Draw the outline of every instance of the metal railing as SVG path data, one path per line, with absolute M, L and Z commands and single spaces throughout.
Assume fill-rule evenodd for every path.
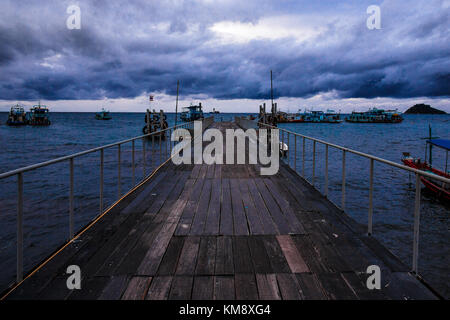
M 420 219 L 421 185 L 421 181 L 420 176 L 425 177 L 445 183 L 450 185 L 450 180 L 441 176 L 409 167 L 401 164 L 341 146 L 284 129 L 264 124 L 260 125 L 269 129 L 276 129 L 280 130 L 280 134 L 281 142 L 289 144 L 289 140 L 292 135 L 294 142 L 294 149 L 293 166 L 288 156 L 287 164 L 297 172 L 297 138 L 302 139 L 302 157 L 301 176 L 315 188 L 316 169 L 316 143 L 325 145 L 325 164 L 324 177 L 325 183 L 324 192 L 316 189 L 328 198 L 329 194 L 328 189 L 329 182 L 328 173 L 328 163 L 329 147 L 337 149 L 342 151 L 342 161 L 341 202 L 340 209 L 345 210 L 346 196 L 346 153 L 354 154 L 370 160 L 369 183 L 369 195 L 368 216 L 367 233 L 370 237 L 373 232 L 373 206 L 374 172 L 374 163 L 379 162 L 393 167 L 398 168 L 415 175 L 415 192 L 414 215 L 413 249 L 412 272 L 418 276 L 419 233 Z M 305 149 L 306 139 L 313 142 L 312 178 L 310 183 L 305 177 Z
M 188 122 L 162 130 L 116 142 L 66 156 L 24 167 L 0 174 L 0 180 L 17 175 L 17 229 L 16 258 L 17 262 L 16 269 L 16 282 L 18 283 L 23 280 L 23 258 L 24 254 L 23 247 L 23 221 L 24 213 L 23 206 L 24 202 L 23 179 L 25 173 L 40 168 L 63 162 L 68 162 L 70 174 L 69 177 L 69 202 L 68 206 L 69 222 L 69 241 L 74 238 L 74 165 L 75 159 L 88 154 L 99 152 L 100 170 L 99 211 L 101 215 L 104 211 L 104 150 L 110 148 L 117 147 L 117 201 L 121 198 L 122 194 L 121 185 L 121 146 L 131 142 L 131 151 L 132 185 L 136 186 L 136 164 L 135 160 L 136 144 L 136 140 L 142 140 L 142 159 L 143 181 L 147 176 L 146 151 L 146 139 L 151 138 L 151 143 L 152 155 L 151 160 L 153 165 L 154 159 L 154 150 L 155 140 L 159 140 L 159 164 L 163 163 L 163 154 L 167 157 L 165 161 L 171 157 L 171 152 L 174 145 L 171 140 L 172 132 L 177 129 L 193 129 L 193 122 Z M 214 117 L 203 119 L 203 128 L 205 129 L 211 125 L 214 121 Z M 165 150 L 162 150 L 162 144 L 163 134 L 168 141 L 165 144 Z

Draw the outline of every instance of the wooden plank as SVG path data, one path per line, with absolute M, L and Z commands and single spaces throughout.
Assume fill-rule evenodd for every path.
M 222 170 L 223 164 L 215 164 L 215 169 L 214 178 L 217 179 L 221 179 L 222 177 Z
M 172 276 L 157 276 L 152 279 L 152 281 L 150 287 L 147 293 L 146 300 L 165 300 L 169 297 L 169 293 L 172 281 Z
M 217 245 L 216 254 L 215 275 L 229 275 L 234 274 L 233 251 L 233 245 L 231 236 L 219 236 L 216 240 L 216 247 Z
M 144 300 L 147 294 L 152 278 L 153 277 L 132 277 L 124 293 L 121 298 L 123 300 Z
M 173 279 L 169 295 L 169 300 L 186 300 L 191 299 L 191 295 L 193 282 L 193 277 L 191 276 L 175 276 Z
M 318 253 L 315 249 L 313 244 L 309 236 L 293 236 L 292 239 L 296 245 L 298 250 L 301 254 L 309 268 L 311 272 L 316 273 L 331 272 L 331 270 L 327 267 L 327 263 L 323 261 L 322 255 L 321 257 Z
M 201 165 L 197 164 L 195 164 L 192 169 L 190 176 L 191 179 L 197 179 L 200 171 Z
M 323 291 L 323 289 L 320 285 L 318 280 L 315 274 L 303 273 L 295 274 L 301 291 L 302 298 L 306 300 L 326 300 L 327 298 Z
M 293 274 L 277 274 L 276 277 L 277 277 L 279 289 L 283 300 L 301 300 L 300 288 L 299 287 L 295 277 Z
M 209 164 L 211 165 L 206 165 L 207 169 L 206 176 L 207 179 L 211 179 L 214 178 L 214 174 L 215 166 L 214 164 Z
M 282 250 L 290 268 L 293 273 L 309 272 L 309 269 L 304 260 L 298 251 L 294 243 L 289 235 L 278 235 L 276 237 L 279 244 Z
M 278 242 L 274 236 L 263 236 L 263 242 L 267 253 L 270 258 L 270 262 L 273 272 L 278 273 L 287 273 L 291 272 L 291 271 L 282 250 Z
M 214 275 L 215 268 L 216 248 L 216 237 L 212 236 L 202 237 L 200 241 L 197 262 L 195 273 L 197 275 Z
M 82 285 L 80 290 L 73 290 L 67 300 L 97 300 L 102 291 L 110 281 L 110 277 L 91 277 L 93 278 L 88 278 L 82 281 Z
M 248 235 L 249 233 L 247 226 L 247 218 L 244 209 L 239 184 L 239 180 L 234 178 L 230 179 L 231 197 L 232 203 L 233 213 L 234 235 Z
M 199 200 L 205 179 L 197 179 L 193 187 L 186 206 L 183 212 L 175 233 L 175 235 L 188 235 L 190 230 L 193 218 L 197 209 Z
M 235 274 L 235 282 L 236 300 L 258 300 L 258 294 L 256 282 L 254 274 Z
M 206 179 L 203 186 L 201 196 L 199 200 L 198 206 L 193 219 L 192 225 L 190 229 L 190 233 L 188 234 L 195 235 L 202 235 L 204 230 L 205 223 L 206 223 L 208 208 L 210 200 L 211 195 L 212 185 L 211 179 Z
M 222 194 L 221 211 L 220 230 L 220 234 L 225 235 L 231 235 L 234 233 L 233 229 L 233 216 L 231 196 L 231 192 L 229 178 L 224 178 L 226 179 L 222 179 Z M 227 166 L 222 167 L 226 168 Z
M 353 292 L 357 297 L 358 299 L 363 300 L 382 300 L 387 299 L 382 290 L 374 289 L 368 289 L 366 284 L 356 273 L 352 272 L 347 272 L 341 274 L 347 284 Z
M 317 275 L 318 279 L 322 288 L 324 288 L 324 291 L 328 298 L 332 300 L 350 300 L 357 299 L 356 295 L 351 289 L 343 278 L 340 273 L 321 273 Z
M 251 259 L 253 262 L 255 273 L 273 273 L 271 266 L 269 257 L 265 249 L 264 243 L 261 237 L 255 236 L 249 236 L 248 239 L 248 244 L 250 251 L 251 255 Z
M 204 234 L 211 235 L 219 235 L 220 223 L 221 201 L 221 180 L 214 178 L 212 184 L 211 196 L 208 210 L 207 214 L 207 218 L 205 226 Z
M 251 256 L 247 241 L 247 237 L 243 236 L 234 236 L 233 239 L 233 255 L 235 272 L 236 274 L 241 273 L 254 273 L 253 264 L 251 260 Z
M 288 222 L 282 213 L 276 202 L 273 198 L 271 194 L 262 180 L 263 179 L 254 179 L 255 183 L 270 214 L 278 229 L 281 234 L 287 234 L 291 232 L 291 228 L 289 226 Z
M 239 179 L 239 185 L 241 193 L 244 208 L 248 221 L 249 228 L 250 230 L 250 234 L 264 234 L 264 230 L 255 206 L 249 192 L 247 181 L 249 179 Z
M 275 274 L 256 274 L 256 278 L 258 291 L 260 300 L 280 300 L 281 296 L 278 287 L 276 276 Z
M 176 274 L 183 275 L 193 275 L 195 270 L 196 263 L 200 240 L 200 237 L 194 236 L 190 236 L 185 238 L 183 248 L 179 259 L 178 264 L 176 271 Z
M 290 228 L 291 226 L 291 233 L 301 234 L 305 234 L 305 230 L 299 220 L 298 220 L 290 203 L 287 201 L 285 192 L 281 191 L 281 187 L 277 184 L 273 183 L 273 181 L 268 178 L 264 178 L 263 180 L 267 187 L 269 191 L 270 191 L 285 217 L 285 218 L 289 223 Z
M 171 239 L 158 270 L 157 275 L 174 275 L 178 262 L 184 243 L 184 237 L 174 236 Z
M 256 186 L 254 179 L 248 179 L 247 184 L 251 196 L 255 205 L 257 211 L 259 215 L 262 226 L 265 234 L 279 234 L 278 229 L 271 216 L 270 213 L 265 205 L 264 201 Z
M 106 286 L 102 292 L 98 299 L 101 300 L 119 300 L 123 293 L 127 287 L 128 281 L 128 277 L 126 276 L 114 276 L 110 278 L 110 281 Z
M 155 275 L 157 271 L 172 236 L 176 228 L 178 220 L 186 204 L 186 200 L 179 199 L 175 204 L 169 217 L 168 218 L 168 223 L 164 224 L 161 230 L 156 237 L 150 248 L 144 258 L 141 264 L 139 265 L 137 273 L 141 275 Z
M 192 294 L 192 300 L 212 300 L 214 296 L 214 277 L 212 276 L 195 276 L 194 278 L 194 282 Z
M 235 298 L 235 294 L 234 277 L 232 276 L 215 276 L 214 279 L 214 299 L 217 300 L 234 300 Z

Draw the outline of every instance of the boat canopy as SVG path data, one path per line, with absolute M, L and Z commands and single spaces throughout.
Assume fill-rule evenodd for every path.
M 450 150 L 450 140 L 446 139 L 430 139 L 432 140 L 427 140 L 427 143 L 429 143 L 435 146 L 448 150 Z

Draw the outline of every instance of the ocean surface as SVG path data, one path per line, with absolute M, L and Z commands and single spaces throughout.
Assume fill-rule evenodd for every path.
M 0 113 L 0 173 L 140 135 L 144 124 L 144 113 L 112 113 L 113 120 L 108 121 L 96 121 L 93 113 L 51 113 L 52 126 L 46 127 L 9 127 L 5 125 L 8 113 Z M 405 115 L 405 120 L 398 124 L 279 124 L 283 128 L 400 163 L 402 152 L 409 152 L 414 156 L 425 157 L 425 142 L 423 138 L 428 136 L 428 125 L 432 126 L 434 136 L 450 139 L 450 115 Z M 69 188 L 69 162 L 65 162 L 51 166 L 24 173 L 24 270 L 29 270 L 52 252 L 68 238 L 69 212 L 68 202 Z M 398 169 L 375 163 L 373 235 L 410 267 L 412 263 L 414 200 L 414 177 Z M 446 297 L 450 299 L 450 208 L 424 194 L 421 202 L 419 271 L 430 284 Z M 17 177 L 0 180 L 0 281 L 0 292 L 15 280 L 16 253 L 16 229 Z M 79 229 L 99 214 L 99 152 L 75 159 L 75 230 Z M 361 224 L 367 225 L 369 166 L 369 160 L 355 155 L 346 154 L 346 212 Z M 117 147 L 105 150 L 105 208 L 117 199 Z M 342 152 L 329 148 L 329 186 L 330 200 L 340 205 L 341 193 L 341 182 Z M 123 193 L 132 187 L 131 170 L 131 143 L 122 147 L 121 189 Z M 324 163 L 325 147 L 318 144 L 316 148 L 316 173 L 315 186 L 321 191 L 324 186 Z M 305 142 L 305 178 L 311 181 L 312 173 L 312 142 Z M 136 182 L 143 178 L 142 144 L 136 143 Z M 444 169 L 446 156 L 444 149 L 433 148 L 433 164 L 439 168 Z M 302 140 L 297 138 L 297 170 L 302 173 Z M 294 140 L 291 135 L 289 142 L 289 162 L 294 163 Z M 215 114 L 216 120 L 232 120 L 237 114 Z M 148 171 L 152 164 L 151 155 L 147 152 L 146 162 Z M 167 114 L 169 126 L 174 125 L 174 114 Z

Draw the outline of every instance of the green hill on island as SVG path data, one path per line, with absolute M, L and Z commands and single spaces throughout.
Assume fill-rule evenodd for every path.
M 434 108 L 429 105 L 425 104 L 416 104 L 404 112 L 406 114 L 446 114 L 446 112 Z

